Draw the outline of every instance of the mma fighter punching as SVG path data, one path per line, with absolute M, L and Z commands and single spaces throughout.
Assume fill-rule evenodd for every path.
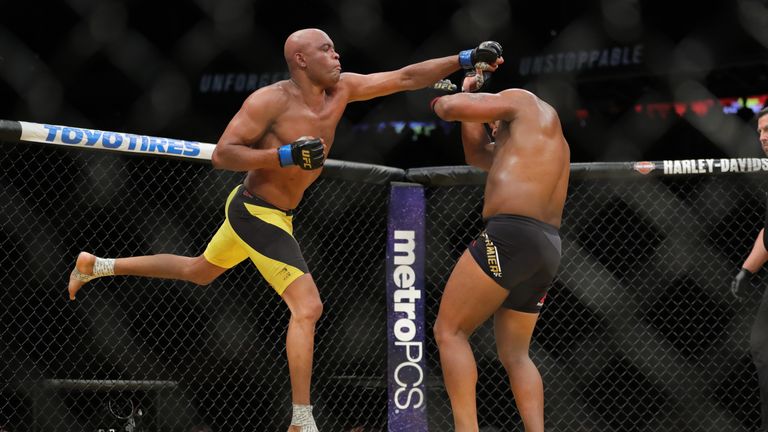
M 212 165 L 219 169 L 247 172 L 244 183 L 235 187 L 226 200 L 224 221 L 201 256 L 191 257 L 166 254 L 112 259 L 99 258 L 87 252 L 81 252 L 70 277 L 68 290 L 71 300 L 85 283 L 96 277 L 112 275 L 130 275 L 185 280 L 201 285 L 208 284 L 228 269 L 249 258 L 287 305 L 291 313 L 286 340 L 288 363 L 292 393 L 293 415 L 289 431 L 316 431 L 310 396 L 315 327 L 323 308 L 319 293 L 292 232 L 293 209 L 298 205 L 307 187 L 317 179 L 334 139 L 335 131 L 347 104 L 403 91 L 424 88 L 463 67 L 469 69 L 476 63 L 488 63 L 492 71 L 502 62 L 500 45 L 494 42 L 485 42 L 476 48 L 451 56 L 424 61 L 393 71 L 369 74 L 342 73 L 338 54 L 330 37 L 319 29 L 302 29 L 290 35 L 284 44 L 284 54 L 291 78 L 262 88 L 250 95 L 225 129 L 212 156 Z

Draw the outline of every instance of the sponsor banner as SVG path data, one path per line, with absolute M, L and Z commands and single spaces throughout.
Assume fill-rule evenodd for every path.
M 732 173 L 742 173 L 749 172 L 768 171 L 768 159 L 762 158 L 734 158 L 724 159 L 700 159 L 678 160 L 665 160 L 662 162 L 663 172 L 666 175 L 689 174 Z
M 649 173 L 655 169 L 655 163 L 651 161 L 637 161 L 639 162 L 634 162 L 633 167 L 634 170 L 644 175 Z
M 389 210 L 386 267 L 388 320 L 388 432 L 428 432 L 426 407 L 427 403 L 425 383 L 427 373 L 425 361 L 424 287 L 425 233 L 425 199 L 423 186 L 416 184 L 394 182 L 391 187 Z
M 282 80 L 286 80 L 290 78 L 289 72 L 285 71 L 281 72 L 266 72 L 256 73 L 244 72 L 222 73 L 213 73 L 203 74 L 200 79 L 198 89 L 201 94 L 249 93 L 261 88 Z
M 105 131 L 67 126 L 54 125 L 25 122 L 18 122 L 21 126 L 21 133 L 20 140 L 25 141 L 85 148 L 91 148 L 131 153 L 209 160 L 215 146 L 214 144 L 118 132 Z
M 630 67 L 637 67 L 644 64 L 644 46 L 641 42 L 633 45 L 617 46 L 589 49 L 556 52 L 542 55 L 521 57 L 518 67 L 518 72 L 521 77 L 568 73 L 594 72 L 598 71 L 605 72 L 623 69 Z
M 571 163 L 571 176 L 576 177 L 588 177 L 596 175 L 614 175 L 620 177 L 629 170 L 644 175 L 658 176 L 671 175 L 715 175 L 733 173 L 745 173 L 768 172 L 768 158 L 704 158 L 700 159 L 667 160 L 659 161 L 611 162 Z

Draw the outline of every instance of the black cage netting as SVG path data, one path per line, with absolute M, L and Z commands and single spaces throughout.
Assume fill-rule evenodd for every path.
M 66 282 L 78 251 L 87 250 L 109 257 L 164 253 L 199 255 L 222 220 L 224 199 L 243 174 L 218 172 L 203 164 L 7 143 L 0 158 L 3 167 L 0 220 L 1 274 L 0 424 L 10 431 L 95 431 L 124 425 L 108 411 L 130 412 L 131 404 L 143 408 L 138 427 L 146 431 L 192 431 L 285 430 L 290 418 L 290 397 L 284 339 L 289 314 L 284 304 L 249 263 L 239 265 L 205 288 L 182 282 L 128 277 L 101 278 L 86 285 L 75 303 L 67 300 Z M 534 336 L 531 355 L 544 376 L 547 429 L 570 431 L 754 431 L 760 422 L 757 382 L 749 354 L 749 331 L 762 289 L 738 304 L 728 294 L 730 280 L 749 251 L 764 219 L 766 179 L 761 173 L 732 175 L 659 177 L 633 175 L 599 178 L 573 176 L 563 222 L 563 260 Z M 317 329 L 313 393 L 317 423 L 323 431 L 385 431 L 387 422 L 387 368 L 385 263 L 388 185 L 324 177 L 309 189 L 295 217 L 295 230 L 326 307 Z M 442 384 L 437 351 L 431 331 L 443 286 L 457 258 L 481 228 L 482 185 L 435 186 L 426 184 L 427 214 L 426 274 L 428 405 L 430 431 L 452 431 L 449 403 Z M 490 322 L 471 338 L 481 373 L 478 388 L 479 415 L 483 432 L 521 430 L 508 383 L 496 354 Z

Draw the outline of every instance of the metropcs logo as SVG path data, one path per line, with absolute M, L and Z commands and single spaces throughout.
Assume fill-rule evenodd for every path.
M 396 407 L 400 409 L 411 408 L 418 408 L 424 405 L 425 399 L 423 390 L 419 386 L 424 382 L 424 372 L 420 363 L 423 356 L 423 341 L 413 340 L 417 334 L 416 317 L 416 301 L 421 298 L 421 292 L 415 286 L 416 274 L 412 266 L 415 261 L 415 232 L 411 230 L 394 230 L 394 268 L 392 276 L 397 288 L 394 292 L 394 312 L 402 317 L 396 320 L 392 329 L 396 340 L 395 345 L 404 349 L 405 357 L 395 368 L 393 374 L 397 388 L 394 393 L 394 400 Z
M 46 142 L 99 147 L 110 149 L 184 156 L 194 157 L 200 154 L 200 142 L 178 140 L 149 136 L 87 129 L 44 124 L 43 128 L 47 131 Z

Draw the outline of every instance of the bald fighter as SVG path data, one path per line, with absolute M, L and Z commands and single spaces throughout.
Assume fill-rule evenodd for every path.
M 205 286 L 228 269 L 248 258 L 286 303 L 291 313 L 286 340 L 293 406 L 293 415 L 289 431 L 316 431 L 310 400 L 310 393 L 315 327 L 323 308 L 319 293 L 292 232 L 293 209 L 299 204 L 307 187 L 317 179 L 334 139 L 336 127 L 348 103 L 367 100 L 401 91 L 421 89 L 462 68 L 470 69 L 479 63 L 487 63 L 493 71 L 501 61 L 501 48 L 496 42 L 485 42 L 476 48 L 451 56 L 424 61 L 393 71 L 365 75 L 341 72 L 340 58 L 330 37 L 319 29 L 304 29 L 289 35 L 283 47 L 291 78 L 260 89 L 250 95 L 225 129 L 212 156 L 212 163 L 215 168 L 233 171 L 247 171 L 246 180 L 231 191 L 225 203 L 225 219 L 201 256 L 189 257 L 165 254 L 114 259 L 99 258 L 87 252 L 80 252 L 70 278 L 68 290 L 71 300 L 85 283 L 97 277 L 112 275 L 130 275 L 184 280 Z
M 493 316 L 498 355 L 507 372 L 514 397 L 527 432 L 544 431 L 543 408 L 543 386 L 539 372 L 529 357 L 529 343 L 542 305 L 560 262 L 561 246 L 559 231 L 568 184 L 570 152 L 556 111 L 529 91 L 509 88 L 497 94 L 481 93 L 461 93 L 438 98 L 431 103 L 437 115 L 446 121 L 462 121 L 462 140 L 467 163 L 488 172 L 484 195 L 483 217 L 485 228 L 459 259 L 445 287 L 434 329 L 446 387 L 451 402 L 456 432 L 478 431 L 476 396 L 477 369 L 468 338 L 480 324 Z M 468 77 L 464 84 L 465 90 L 476 87 L 476 77 Z M 486 132 L 483 123 L 491 123 L 493 142 Z

